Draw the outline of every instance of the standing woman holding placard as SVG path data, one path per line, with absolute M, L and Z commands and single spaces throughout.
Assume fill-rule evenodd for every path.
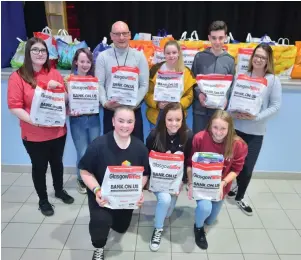
M 173 40 L 166 43 L 164 47 L 164 53 L 166 61 L 157 64 L 152 67 L 150 71 L 149 90 L 145 97 L 145 101 L 148 107 L 147 110 L 146 115 L 151 124 L 151 129 L 156 125 L 161 112 L 168 103 L 173 102 L 180 102 L 185 112 L 185 117 L 187 114 L 187 110 L 192 103 L 193 99 L 193 88 L 197 86 L 196 81 L 190 69 L 184 66 L 183 57 L 180 45 L 175 41 Z

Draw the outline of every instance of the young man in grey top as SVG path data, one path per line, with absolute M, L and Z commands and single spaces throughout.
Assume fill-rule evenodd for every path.
M 192 71 L 196 77 L 199 74 L 235 74 L 235 62 L 233 57 L 227 52 L 223 49 L 223 45 L 226 39 L 227 35 L 227 25 L 222 21 L 214 21 L 209 28 L 209 33 L 208 37 L 212 47 L 208 48 L 203 51 L 196 54 L 192 67 Z M 194 90 L 193 115 L 193 131 L 195 134 L 200 131 L 204 130 L 210 118 L 216 110 L 214 109 L 206 108 L 204 102 L 206 98 L 204 94 L 200 90 L 198 86 Z
M 127 24 L 121 21 L 118 21 L 112 25 L 110 36 L 114 44 L 114 47 L 104 51 L 99 54 L 96 60 L 95 71 L 95 76 L 99 79 L 100 87 L 100 100 L 104 110 L 103 126 L 104 134 L 113 130 L 112 120 L 114 109 L 121 105 L 117 102 L 113 100 L 108 100 L 108 89 L 112 87 L 112 67 L 125 66 L 139 69 L 138 84 L 138 91 L 137 100 L 135 108 L 135 128 L 132 134 L 144 142 L 143 129 L 143 122 L 141 112 L 141 104 L 148 90 L 149 78 L 149 69 L 147 61 L 143 53 L 129 47 L 129 41 L 131 38 L 131 33 Z

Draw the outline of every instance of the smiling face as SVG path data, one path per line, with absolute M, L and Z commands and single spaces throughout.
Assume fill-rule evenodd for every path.
M 170 67 L 174 67 L 176 64 L 179 58 L 179 51 L 177 47 L 178 46 L 173 45 L 169 45 L 165 47 L 164 53 L 166 61 L 166 62 Z
M 131 38 L 131 32 L 130 32 L 127 24 L 123 22 L 120 21 L 113 24 L 112 29 L 110 35 L 115 47 L 124 49 L 128 47 L 129 45 L 129 41 Z
M 176 109 L 178 110 L 169 110 L 166 115 L 165 120 L 165 122 L 168 134 L 172 135 L 176 134 L 181 127 L 182 125 L 183 117 L 181 109 Z
M 212 123 L 211 128 L 212 137 L 215 142 L 219 143 L 223 142 L 228 133 L 228 129 L 229 125 L 226 121 L 219 118 L 215 118 L 217 119 L 213 119 Z
M 78 57 L 77 62 L 76 60 L 77 70 L 79 75 L 86 75 L 89 71 L 92 65 L 91 61 L 89 59 L 86 54 L 87 53 L 81 52 Z
M 135 122 L 135 117 L 134 112 L 130 110 L 123 109 L 118 111 L 117 111 L 112 119 L 112 122 L 115 129 L 116 134 L 120 137 L 123 138 L 129 137 L 132 132 L 134 128 Z
M 221 51 L 223 46 L 226 39 L 226 34 L 224 30 L 219 30 L 215 31 L 211 31 L 209 36 L 208 34 L 209 41 L 211 42 L 212 49 L 217 52 Z
M 32 45 L 30 51 L 30 55 L 32 63 L 35 66 L 43 66 L 45 63 L 47 59 L 47 50 L 43 44 L 38 42 Z
M 257 48 L 254 54 L 252 61 L 253 69 L 260 69 L 265 70 L 266 64 L 267 66 L 268 56 L 265 50 L 264 49 L 259 47 L 260 48 Z

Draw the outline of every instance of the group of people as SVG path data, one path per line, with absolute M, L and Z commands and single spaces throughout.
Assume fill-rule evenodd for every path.
M 247 75 L 254 78 L 267 78 L 267 87 L 259 114 L 255 117 L 244 113 L 227 113 L 227 104 L 223 110 L 208 108 L 205 104 L 206 96 L 197 85 L 196 74 L 235 74 L 235 59 L 222 48 L 227 36 L 227 25 L 222 21 L 214 21 L 209 28 L 209 40 L 212 46 L 196 54 L 191 70 L 184 66 L 181 48 L 176 41 L 168 41 L 164 48 L 165 61 L 148 68 L 148 64 L 143 53 L 129 47 L 131 35 L 127 24 L 120 21 L 113 24 L 110 35 L 114 46 L 100 53 L 94 65 L 91 52 L 87 49 L 79 49 L 74 57 L 71 73 L 80 76 L 92 75 L 99 79 L 99 100 L 104 112 L 103 123 L 103 135 L 100 136 L 100 119 L 98 113 L 83 115 L 69 113 L 71 134 L 77 152 L 78 186 L 79 193 L 87 193 L 90 213 L 89 231 L 94 249 L 93 260 L 104 260 L 104 248 L 111 228 L 120 233 L 125 233 L 131 223 L 133 209 L 111 209 L 105 206 L 107 202 L 102 196 L 102 183 L 108 166 L 117 166 L 127 162 L 132 166 L 144 166 L 142 186 L 146 187 L 152 173 L 149 166 L 149 151 L 165 153 L 182 153 L 184 157 L 184 171 L 182 184 L 187 181 L 188 198 L 192 199 L 192 155 L 196 152 L 211 152 L 223 155 L 225 159 L 221 178 L 220 201 L 196 200 L 194 231 L 197 246 L 206 250 L 208 246 L 204 226 L 214 223 L 221 209 L 225 196 L 235 198 L 238 207 L 248 215 L 252 215 L 252 209 L 244 199 L 261 147 L 266 128 L 266 122 L 281 106 L 281 84 L 279 78 L 274 74 L 273 51 L 268 44 L 260 44 L 253 50 Z M 66 127 L 46 127 L 35 124 L 30 117 L 30 110 L 36 86 L 41 83 L 47 84 L 49 89 L 64 88 L 67 103 L 67 92 L 66 83 L 58 71 L 50 67 L 48 50 L 44 40 L 32 38 L 26 42 L 24 65 L 10 76 L 8 86 L 8 107 L 20 120 L 22 140 L 32 164 L 32 177 L 39 199 L 39 208 L 42 214 L 49 216 L 54 214 L 53 205 L 49 204 L 46 186 L 46 173 L 49 162 L 51 168 L 55 196 L 70 205 L 74 200 L 63 188 L 63 155 L 66 138 Z M 107 96 L 114 81 L 112 68 L 122 66 L 138 69 L 138 92 L 135 106 L 125 106 Z M 165 219 L 170 217 L 176 205 L 178 195 L 161 192 L 153 192 L 157 199 L 154 220 L 154 230 L 150 240 L 150 250 L 155 251 L 159 250 Z M 154 96 L 158 72 L 183 72 L 183 85 L 180 102 L 155 101 Z M 147 106 L 147 117 L 151 125 L 151 130 L 144 145 L 143 125 L 141 104 L 144 100 Z M 188 128 L 185 119 L 188 107 L 193 103 L 193 131 Z M 144 200 L 143 193 L 136 205 L 141 206 Z M 231 188 L 233 179 L 237 179 L 237 186 Z

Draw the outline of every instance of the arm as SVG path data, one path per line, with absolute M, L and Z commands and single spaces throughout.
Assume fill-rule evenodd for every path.
M 195 78 L 196 78 L 197 75 L 200 74 L 198 67 L 198 63 L 200 63 L 199 58 L 199 53 L 197 53 L 194 59 L 191 70 Z M 198 86 L 196 86 L 198 85 L 194 86 L 194 94 L 197 99 L 198 99 L 199 96 L 201 92 Z
M 99 81 L 99 89 L 100 103 L 101 103 L 103 107 L 107 101 L 107 95 L 105 87 L 105 79 L 106 75 L 105 68 L 105 63 L 104 54 L 103 52 L 98 55 L 98 56 L 95 63 L 95 77 L 97 77 Z
M 100 186 L 98 182 L 92 173 L 91 173 L 86 170 L 80 170 L 80 174 L 82 178 L 83 181 L 88 188 L 89 188 L 92 192 L 95 187 Z
M 282 99 L 282 88 L 281 83 L 278 77 L 274 76 L 274 80 L 271 92 L 269 99 L 269 103 L 267 109 L 264 110 L 259 113 L 255 119 L 257 121 L 264 120 L 270 117 L 276 113 L 280 108 Z
M 136 106 L 137 106 L 141 103 L 145 96 L 148 91 L 149 85 L 149 69 L 147 61 L 143 53 L 139 53 L 140 57 L 139 63 L 138 65 L 140 73 L 139 76 L 139 87 L 138 91 L 137 100 Z
M 29 113 L 22 108 L 14 108 L 9 110 L 11 111 L 11 112 L 21 120 L 27 123 L 34 125 L 35 124 L 31 121 Z

